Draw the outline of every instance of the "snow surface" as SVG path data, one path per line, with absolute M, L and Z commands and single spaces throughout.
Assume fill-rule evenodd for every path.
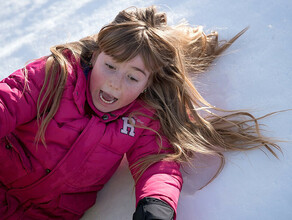
M 292 28 L 292 0 L 239 0 L 235 1 L 221 0 L 214 1 L 208 0 L 169 0 L 151 0 L 147 1 L 135 0 L 105 1 L 95 0 L 76 0 L 72 1 L 64 0 L 13 0 L 5 1 L 1 0 L 0 5 L 0 78 L 4 78 L 17 69 L 22 67 L 27 61 L 48 54 L 50 46 L 77 40 L 85 36 L 98 32 L 101 26 L 111 21 L 119 11 L 133 5 L 139 7 L 143 7 L 155 4 L 168 13 L 170 24 L 174 24 L 182 19 L 186 19 L 191 25 L 203 25 L 206 31 L 217 30 L 221 39 L 229 39 L 246 26 L 250 26 L 249 30 L 229 49 L 227 55 L 222 57 L 211 70 L 195 83 L 207 100 L 218 107 L 229 109 L 252 109 L 254 114 L 258 116 L 274 111 L 291 108 L 292 94 L 292 70 L 291 66 L 292 48 L 291 44 Z M 259 151 L 227 154 L 227 162 L 225 168 L 217 179 L 202 190 L 196 192 L 192 184 L 195 175 L 186 176 L 178 207 L 178 220 L 244 220 L 248 219 L 267 220 L 283 220 L 292 219 L 292 191 L 291 187 L 292 179 L 292 143 L 281 143 L 284 153 L 278 160 Z M 85 215 L 82 219 L 87 220 L 97 219 L 106 220 L 129 220 L 134 210 L 134 200 L 133 181 L 129 173 L 125 160 L 117 172 L 105 187 L 98 195 L 97 202 Z M 292 141 L 292 112 L 285 112 L 264 120 L 269 136 Z

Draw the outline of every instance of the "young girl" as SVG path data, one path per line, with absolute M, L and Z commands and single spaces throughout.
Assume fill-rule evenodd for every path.
M 223 152 L 248 150 L 263 146 L 276 156 L 274 148 L 279 149 L 278 145 L 261 135 L 257 119 L 247 112 L 226 111 L 213 107 L 200 95 L 192 83 L 191 76 L 204 72 L 214 59 L 233 43 L 245 30 L 241 32 L 227 43 L 219 46 L 217 33 L 205 34 L 200 27 L 193 28 L 186 25 L 168 26 L 165 13 L 158 13 L 154 6 L 143 9 L 130 8 L 119 13 L 112 23 L 103 27 L 98 34 L 84 38 L 77 42 L 51 47 L 52 54 L 34 61 L 2 80 L 0 86 L 0 162 L 0 215 L 1 219 L 79 219 L 87 209 L 95 203 L 97 193 L 111 177 L 126 154 L 135 183 L 136 201 L 136 209 L 132 219 L 175 219 L 178 199 L 183 182 L 180 172 L 180 164 L 203 155 L 211 155 L 221 158 L 221 165 L 215 177 L 224 166 Z

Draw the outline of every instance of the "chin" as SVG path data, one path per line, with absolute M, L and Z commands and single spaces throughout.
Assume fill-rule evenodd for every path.
M 106 107 L 102 105 L 100 105 L 96 106 L 95 104 L 96 109 L 100 111 L 100 112 L 107 113 L 114 111 L 118 109 L 118 107 L 113 107 L 115 106 L 110 107 L 112 106 Z

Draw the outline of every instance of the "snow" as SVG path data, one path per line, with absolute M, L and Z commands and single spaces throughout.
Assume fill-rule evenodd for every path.
M 215 1 L 207 0 L 191 0 L 171 1 L 155 0 L 143 1 L 139 0 L 103 1 L 86 0 L 80 1 L 56 0 L 52 1 L 44 0 L 11 0 L 0 2 L 0 79 L 4 78 L 17 69 L 22 67 L 27 61 L 48 54 L 50 46 L 77 40 L 83 37 L 97 32 L 105 24 L 111 21 L 119 11 L 133 5 L 139 7 L 143 7 L 155 4 L 168 13 L 169 23 L 173 24 L 185 18 L 191 25 L 203 25 L 206 31 L 217 30 L 221 39 L 229 39 L 246 26 L 250 26 L 249 30 L 240 38 L 216 64 L 211 70 L 195 82 L 201 92 L 207 100 L 218 107 L 229 109 L 251 109 L 257 117 L 273 111 L 291 108 L 292 94 L 292 70 L 291 66 L 292 48 L 290 40 L 292 33 L 292 1 L 286 0 L 240 0 L 236 1 L 220 0 Z M 178 207 L 178 220 L 242 220 L 246 219 L 269 220 L 281 220 L 292 219 L 292 191 L 291 187 L 292 179 L 292 146 L 290 141 L 281 144 L 284 154 L 279 154 L 280 161 L 268 154 L 268 158 L 262 151 L 253 151 L 245 153 L 227 153 L 227 163 L 221 174 L 210 184 L 202 190 L 196 192 L 196 188 L 192 183 L 197 175 L 193 173 L 185 177 L 185 184 L 182 191 Z M 123 220 L 131 219 L 135 204 L 133 182 L 124 160 L 117 172 L 105 187 L 98 195 L 97 202 L 85 215 L 82 219 L 87 220 L 99 219 L 106 220 L 118 219 Z M 279 139 L 292 140 L 292 112 L 284 112 L 268 118 L 264 120 L 268 135 Z

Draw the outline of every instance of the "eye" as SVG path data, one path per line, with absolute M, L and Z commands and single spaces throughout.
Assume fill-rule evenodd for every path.
M 131 81 L 138 82 L 138 80 L 134 77 L 130 75 L 128 77 Z
M 116 68 L 110 64 L 106 63 L 104 64 L 109 68 L 107 69 L 116 70 Z

